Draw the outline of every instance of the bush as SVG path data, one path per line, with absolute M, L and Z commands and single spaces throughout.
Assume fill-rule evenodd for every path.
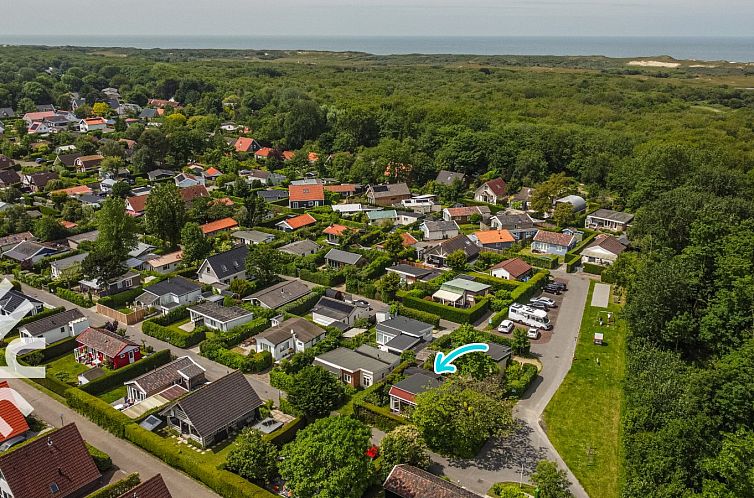
M 576 267 L 580 264 L 581 256 L 577 254 L 568 253 L 565 258 L 566 271 L 569 273 L 572 273 L 576 271 Z
M 505 389 L 505 395 L 510 398 L 514 398 L 518 399 L 526 390 L 534 379 L 537 377 L 538 373 L 536 366 L 529 363 L 520 363 L 516 361 L 512 361 L 506 368 L 504 381 Z
M 408 421 L 402 416 L 392 413 L 390 409 L 385 407 L 380 407 L 365 401 L 361 400 L 354 402 L 353 408 L 355 417 L 368 425 L 374 426 L 386 432 L 391 430 L 401 425 L 405 425 Z
M 86 496 L 86 498 L 117 498 L 128 492 L 130 490 L 140 484 L 140 478 L 138 473 L 132 473 L 123 479 L 102 488 Z
M 163 326 L 167 326 L 172 324 L 186 319 L 190 317 L 190 314 L 188 310 L 187 306 L 181 306 L 172 310 L 166 314 L 153 318 L 152 321 L 157 324 Z
M 605 267 L 589 263 L 585 263 L 583 266 L 583 272 L 598 275 L 602 275 L 602 274 L 605 269 Z
M 519 302 L 523 302 L 527 301 L 537 293 L 545 284 L 549 275 L 549 271 L 539 271 L 528 281 L 523 285 L 514 290 L 511 294 L 511 298 L 515 301 Z
M 294 439 L 297 432 L 306 425 L 305 419 L 300 417 L 296 417 L 285 425 L 273 432 L 264 436 L 265 439 L 279 447 L 281 447 Z
M 105 375 L 94 380 L 84 385 L 80 389 L 83 391 L 96 396 L 101 394 L 121 385 L 125 382 L 148 372 L 171 361 L 172 357 L 170 350 L 165 349 L 152 354 L 145 358 L 116 370 L 108 371 Z
M 270 385 L 275 388 L 283 391 L 288 392 L 293 381 L 293 377 L 285 372 L 278 368 L 274 368 L 270 373 Z
M 315 272 L 305 269 L 301 269 L 299 272 L 299 278 L 327 287 L 332 287 L 341 284 L 345 281 L 345 277 L 344 273 L 340 272 L 323 271 Z
M 109 432 L 119 437 L 124 437 L 126 425 L 133 423 L 131 419 L 107 403 L 96 397 L 77 388 L 69 388 L 65 393 L 66 402 L 71 408 L 85 416 L 95 423 Z
M 315 287 L 310 294 L 285 305 L 279 308 L 277 312 L 286 313 L 302 316 L 309 312 L 316 304 L 321 297 L 325 294 L 326 288 L 324 287 Z
M 85 443 L 89 454 L 93 459 L 98 470 L 102 473 L 109 471 L 113 466 L 112 461 L 109 455 L 102 451 L 96 448 L 88 443 Z
M 217 332 L 216 340 L 217 339 L 221 340 L 226 348 L 232 348 L 239 344 L 243 341 L 263 331 L 269 326 L 269 322 L 267 318 L 257 318 L 243 325 L 235 327 L 227 332 Z
M 217 362 L 234 369 L 240 370 L 245 373 L 255 373 L 269 368 L 273 363 L 271 353 L 267 351 L 245 355 L 230 350 L 226 348 L 222 338 L 214 338 L 203 341 L 200 346 L 200 352 L 204 357 Z
M 411 308 L 401 305 L 399 305 L 398 310 L 398 314 L 404 316 L 427 323 L 431 324 L 435 327 L 439 327 L 440 317 L 431 313 L 422 311 L 417 309 Z
M 89 308 L 95 305 L 89 297 L 79 293 L 60 287 L 55 288 L 55 294 L 59 297 L 79 306 L 85 308 Z
M 133 303 L 136 298 L 144 292 L 142 286 L 113 295 L 104 297 L 99 300 L 99 303 L 110 308 L 115 309 L 121 308 L 129 303 Z
M 405 306 L 432 314 L 446 320 L 461 324 L 468 323 L 473 323 L 479 320 L 489 309 L 489 298 L 481 298 L 474 307 L 468 308 L 456 308 L 404 294 L 399 294 Z
M 204 328 L 198 328 L 191 332 L 184 331 L 175 327 L 168 327 L 158 324 L 156 318 L 143 322 L 142 326 L 142 330 L 145 334 L 168 343 L 174 346 L 182 348 L 189 348 L 203 341 L 206 337 Z

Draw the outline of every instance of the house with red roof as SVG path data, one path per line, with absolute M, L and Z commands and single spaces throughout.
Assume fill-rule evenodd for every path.
M 238 222 L 232 218 L 225 218 L 218 220 L 214 221 L 201 225 L 201 229 L 204 235 L 207 236 L 214 235 L 223 231 L 230 230 L 238 227 Z
M 282 156 L 284 161 L 287 161 L 292 159 L 296 156 L 295 152 L 286 150 L 282 152 Z
M 268 147 L 263 147 L 255 151 L 254 156 L 256 160 L 265 160 L 281 156 L 276 150 Z
M 94 155 L 90 155 L 77 157 L 74 161 L 74 166 L 77 172 L 89 172 L 99 169 L 100 163 L 104 160 L 104 156 L 97 154 Z
M 25 114 L 22 118 L 25 123 L 29 127 L 35 122 L 41 122 L 48 118 L 54 117 L 57 113 L 53 110 L 46 111 L 30 112 Z
M 69 196 L 74 197 L 84 195 L 89 195 L 93 193 L 93 190 L 89 187 L 85 185 L 78 185 L 80 186 L 75 186 L 63 189 L 56 190 L 51 192 L 51 194 L 56 194 L 63 193 Z
M 218 178 L 218 177 L 222 175 L 221 171 L 214 167 L 209 167 L 206 171 L 202 172 L 205 179 L 210 180 L 214 180 Z
M 289 207 L 295 209 L 312 208 L 318 206 L 323 206 L 325 202 L 324 186 L 320 184 L 308 184 L 304 185 L 289 185 Z
M 330 224 L 323 232 L 327 237 L 327 242 L 333 245 L 339 245 L 343 237 L 348 231 L 353 229 L 346 226 L 338 224 Z
M 532 240 L 531 250 L 536 253 L 555 254 L 553 255 L 564 256 L 576 243 L 576 237 L 565 233 L 553 232 L 543 230 L 539 230 Z
M 100 117 L 96 117 L 92 118 L 86 118 L 79 121 L 79 130 L 81 133 L 85 133 L 98 130 L 103 130 L 107 127 L 107 122 L 104 118 Z
M 19 409 L 13 401 L 4 399 L 0 401 L 0 418 L 7 426 L 4 431 L 0 431 L 0 445 L 6 443 L 9 445 L 13 444 L 15 441 L 20 442 L 25 434 L 31 429 L 24 415 Z M 0 384 L 0 389 L 6 388 L 10 387 L 7 381 L 2 381 Z
M 286 232 L 291 232 L 303 227 L 308 226 L 315 224 L 317 220 L 311 215 L 307 213 L 301 215 L 292 217 L 281 221 L 276 224 L 278 228 Z
M 533 267 L 520 258 L 513 258 L 501 262 L 495 265 L 490 268 L 490 273 L 493 277 L 502 278 L 507 280 L 526 281 L 530 278 L 533 272 Z
M 181 197 L 185 204 L 190 204 L 196 199 L 203 197 L 209 197 L 209 193 L 205 186 L 201 185 L 194 185 L 189 187 L 181 188 L 179 191 Z
M 339 194 L 344 197 L 349 197 L 353 196 L 358 192 L 359 186 L 355 184 L 341 184 L 337 185 L 327 185 L 324 187 L 325 191 L 331 192 Z
M 460 207 L 452 207 L 443 209 L 443 219 L 446 221 L 454 221 L 460 224 L 464 224 L 471 223 L 472 217 L 479 216 L 480 221 L 484 221 L 489 220 L 491 213 L 489 206 L 462 206 Z
M 251 153 L 258 151 L 262 147 L 255 139 L 246 137 L 239 137 L 236 141 L 234 145 L 236 152 L 240 152 Z
M 74 357 L 77 362 L 93 367 L 106 366 L 112 369 L 117 369 L 137 361 L 141 358 L 141 352 L 138 344 L 108 330 L 89 327 L 76 337 L 77 346 L 74 350 Z
M 149 195 L 141 195 L 137 196 L 133 196 L 129 197 L 125 200 L 126 208 L 127 213 L 132 216 L 137 217 L 142 216 L 144 213 L 148 196 Z
M 479 202 L 484 202 L 490 204 L 502 204 L 506 202 L 507 198 L 507 183 L 501 178 L 497 178 L 492 180 L 491 180 L 484 183 L 475 190 L 474 199 Z

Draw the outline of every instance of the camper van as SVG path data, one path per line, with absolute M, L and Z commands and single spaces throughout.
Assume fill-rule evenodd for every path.
M 514 303 L 509 308 L 508 318 L 512 321 L 546 330 L 552 329 L 552 325 L 547 315 L 546 311 L 529 307 L 518 303 Z

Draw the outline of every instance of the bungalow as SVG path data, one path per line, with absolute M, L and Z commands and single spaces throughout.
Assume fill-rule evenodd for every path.
M 89 328 L 89 319 L 77 308 L 72 309 L 44 317 L 25 324 L 19 327 L 18 330 L 21 339 L 44 339 L 47 344 L 52 344 L 56 342 L 61 341 L 67 337 L 75 337 L 85 330 Z
M 59 178 L 58 173 L 54 172 L 39 172 L 37 173 L 26 174 L 22 175 L 22 184 L 33 192 L 40 192 L 44 190 L 46 186 L 51 180 L 55 180 Z
M 501 230 L 508 230 L 517 241 L 530 239 L 534 237 L 538 230 L 535 226 L 534 222 L 528 214 L 524 213 L 499 213 L 490 219 L 489 223 L 492 229 Z
M 348 198 L 349 197 L 355 196 L 358 191 L 360 186 L 356 184 L 341 184 L 337 185 L 326 185 L 323 190 L 338 194 L 342 197 Z
M 427 391 L 438 387 L 442 384 L 443 380 L 442 376 L 434 374 L 430 371 L 414 367 L 407 369 L 405 378 L 391 386 L 389 392 L 391 412 L 400 413 L 404 412 L 407 408 L 411 409 L 416 407 L 416 396 Z
M 558 255 L 563 256 L 576 244 L 576 237 L 565 233 L 551 232 L 543 230 L 539 230 L 533 239 L 531 247 L 532 252 Z
M 412 210 L 413 212 L 425 214 L 432 212 L 435 205 L 435 200 L 436 196 L 433 194 L 426 194 L 422 195 L 413 196 L 409 199 L 405 199 L 400 202 L 403 208 Z
M 51 192 L 51 194 L 64 194 L 71 197 L 77 197 L 85 195 L 91 195 L 93 192 L 92 188 L 86 185 L 77 185 L 79 186 L 68 187 L 68 188 L 56 190 Z
M 454 221 L 447 221 L 441 220 L 439 221 L 425 220 L 419 227 L 423 234 L 423 240 L 427 241 L 449 239 L 459 236 L 460 230 L 458 224 Z
M 244 428 L 259 418 L 259 408 L 264 404 L 241 371 L 235 371 L 186 395 L 159 414 L 166 417 L 167 425 L 178 430 L 182 437 L 196 441 L 203 447 L 208 447 L 228 437 L 231 433 Z
M 585 223 L 585 228 L 596 229 L 600 229 L 623 232 L 627 230 L 634 218 L 633 214 L 605 209 L 599 209 L 587 215 Z
M 126 210 L 128 214 L 134 217 L 138 217 L 143 215 L 145 211 L 148 195 L 139 195 L 126 198 L 125 202 L 126 206 Z
M 303 240 L 295 241 L 278 248 L 278 251 L 295 256 L 302 257 L 315 254 L 322 248 L 313 241 L 306 239 Z
M 203 178 L 206 180 L 214 181 L 215 180 L 222 175 L 221 171 L 214 167 L 210 167 L 202 173 Z
M 455 221 L 460 224 L 472 223 L 472 217 L 479 217 L 479 221 L 483 221 L 485 222 L 490 219 L 491 213 L 489 206 L 462 206 L 443 209 L 443 219 L 446 221 Z
M 263 185 L 273 186 L 282 184 L 286 178 L 284 175 L 260 169 L 254 168 L 250 170 L 243 170 L 239 171 L 239 175 L 246 180 L 247 183 L 251 184 L 257 181 Z
M 463 251 L 466 255 L 467 261 L 476 257 L 481 250 L 479 246 L 473 242 L 470 238 L 463 234 L 457 236 L 439 243 L 425 250 L 422 255 L 425 262 L 439 267 L 444 266 L 447 257 L 454 252 L 459 251 Z
M 300 280 L 285 280 L 265 289 L 256 292 L 245 298 L 244 301 L 249 301 L 254 305 L 269 309 L 276 309 L 310 294 L 311 290 L 305 283 Z
M 374 205 L 387 206 L 391 206 L 402 201 L 402 200 L 411 198 L 411 193 L 406 183 L 398 183 L 394 184 L 390 184 L 372 185 L 368 187 L 366 194 L 369 203 Z
M 261 146 L 255 139 L 251 138 L 243 137 L 239 137 L 234 144 L 234 148 L 236 152 L 251 153 L 255 152 L 261 148 Z
M 152 271 L 162 274 L 170 273 L 171 272 L 178 268 L 182 260 L 183 252 L 181 250 L 169 253 L 146 260 L 143 265 L 145 270 Z
M 475 239 L 480 246 L 491 249 L 496 249 L 500 250 L 510 248 L 515 241 L 514 236 L 507 230 L 487 230 L 475 232 L 471 239 Z
M 490 274 L 494 277 L 510 280 L 521 281 L 527 281 L 531 276 L 533 272 L 533 267 L 520 258 L 513 258 L 501 262 L 495 265 L 490 268 Z
M 367 212 L 367 217 L 369 221 L 369 224 L 378 224 L 382 225 L 387 224 L 391 225 L 395 223 L 398 219 L 398 212 L 394 209 L 385 210 L 379 209 L 381 210 L 373 210 Z
M 173 177 L 175 172 L 171 170 L 163 169 L 155 169 L 147 173 L 148 178 L 150 182 L 154 182 L 168 179 Z
M 50 264 L 51 272 L 51 277 L 54 279 L 59 279 L 67 277 L 71 277 L 79 274 L 82 261 L 88 256 L 88 253 L 81 253 L 51 262 Z
M 386 272 L 391 272 L 397 274 L 400 278 L 402 283 L 409 285 L 412 285 L 418 281 L 427 282 L 438 276 L 439 274 L 438 270 L 433 268 L 425 268 L 404 264 L 398 264 L 386 268 Z
M 77 362 L 93 367 L 98 367 L 104 365 L 114 370 L 135 362 L 141 358 L 141 352 L 138 344 L 108 330 L 89 327 L 76 336 L 77 345 L 74 351 L 74 357 Z
M 400 362 L 400 357 L 363 344 L 354 350 L 341 347 L 314 357 L 314 364 L 324 368 L 336 376 L 341 381 L 355 388 L 371 386 L 373 383 L 382 381 Z
M 59 429 L 52 430 L 24 445 L 0 455 L 0 495 L 4 498 L 31 498 L 44 497 L 77 498 L 87 496 L 100 487 L 100 473 L 84 441 L 75 424 L 71 423 Z
M 0 154 L 0 170 L 5 170 L 14 168 L 16 164 L 14 160 L 11 158 L 3 154 Z
M 22 318 L 26 316 L 33 316 L 43 311 L 44 307 L 43 303 L 37 299 L 29 296 L 12 288 L 5 290 L 0 290 L 0 316 L 14 315 L 17 318 Z M 26 313 L 23 313 L 26 309 Z
M 77 152 L 65 153 L 67 154 L 58 153 L 54 161 L 53 166 L 63 166 L 69 168 L 75 168 L 75 161 L 79 158 L 85 155 Z
M 397 211 L 397 224 L 404 226 L 412 225 L 423 219 L 423 215 L 412 211 Z
M 276 227 L 286 232 L 291 232 L 303 227 L 312 225 L 316 223 L 317 221 L 313 216 L 308 213 L 304 213 L 304 214 L 296 216 L 291 217 L 276 223 Z
M 82 133 L 87 133 L 93 131 L 100 130 L 104 130 L 107 126 L 107 122 L 104 118 L 100 117 L 95 117 L 93 118 L 86 118 L 79 121 L 79 131 Z
M 135 378 L 124 383 L 127 390 L 126 399 L 129 403 L 138 403 L 150 397 L 169 390 L 173 391 L 177 388 L 180 395 L 193 390 L 207 382 L 204 373 L 205 369 L 188 356 L 182 356 L 149 372 Z
M 339 245 L 341 241 L 345 234 L 352 229 L 346 226 L 338 224 L 330 224 L 323 232 L 326 236 L 328 243 L 334 245 Z
M 491 204 L 504 204 L 506 201 L 507 186 L 505 181 L 501 178 L 495 178 L 497 179 L 490 180 L 484 183 L 475 190 L 474 198 L 476 201 Z
M 582 264 L 592 264 L 600 266 L 608 266 L 615 262 L 619 256 L 626 248 L 618 238 L 605 234 L 599 234 L 591 244 L 581 252 L 581 256 Z
M 91 172 L 99 169 L 100 164 L 104 160 L 104 156 L 97 154 L 95 155 L 80 156 L 74 160 L 74 166 L 77 172 L 82 173 Z
M 432 295 L 433 299 L 440 302 L 445 305 L 449 305 L 455 307 L 472 307 L 478 302 L 480 298 L 488 294 L 491 287 L 490 285 L 481 283 L 462 276 L 448 281 L 442 284 L 439 290 Z
M 82 292 L 87 292 L 101 297 L 119 293 L 138 287 L 141 283 L 141 276 L 137 271 L 129 270 L 122 275 L 106 282 L 102 281 L 97 277 L 92 279 L 83 279 L 78 282 Z
M 153 477 L 130 489 L 117 497 L 118 498 L 173 498 L 160 473 Z
M 325 205 L 325 200 L 324 187 L 320 184 L 318 185 L 291 185 L 288 187 L 289 197 L 289 208 L 296 209 L 311 208 Z
M 331 326 L 338 322 L 348 327 L 353 327 L 355 322 L 360 319 L 369 317 L 369 307 L 361 304 L 350 304 L 343 301 L 322 296 L 312 310 L 312 318 L 315 323 L 324 326 Z
M 156 283 L 144 288 L 144 292 L 135 299 L 135 303 L 143 308 L 152 307 L 156 308 L 165 314 L 179 306 L 191 304 L 197 302 L 201 297 L 201 286 L 185 277 L 177 276 Z
M 206 197 L 209 197 L 209 193 L 204 185 L 194 185 L 182 188 L 179 191 L 181 198 L 186 205 L 190 205 L 195 199 Z
M 333 248 L 325 255 L 325 260 L 329 267 L 335 269 L 340 269 L 346 266 L 361 266 L 365 261 L 362 255 Z
M 189 306 L 190 320 L 197 326 L 205 326 L 211 329 L 223 332 L 227 332 L 235 327 L 243 325 L 253 320 L 254 316 L 252 312 L 236 306 L 226 307 L 214 302 L 204 302 Z
M 81 244 L 84 243 L 93 242 L 97 239 L 99 232 L 98 230 L 91 230 L 93 231 L 86 232 L 68 237 L 66 240 L 68 241 L 68 246 L 73 250 L 78 250 Z
M 58 253 L 58 249 L 32 241 L 27 240 L 18 243 L 10 249 L 2 253 L 3 257 L 20 263 L 22 267 L 26 268 L 30 267 L 35 263 L 48 256 Z
M 465 176 L 463 173 L 447 171 L 448 170 L 441 170 L 438 174 L 435 180 L 435 183 L 445 186 L 451 186 L 456 183 L 463 185 L 465 181 Z
M 52 128 L 43 122 L 34 122 L 27 128 L 27 134 L 32 135 L 43 135 L 48 134 L 52 132 Z
M 571 205 L 574 212 L 578 212 L 585 211 L 587 207 L 587 203 L 582 197 L 575 195 L 568 195 L 554 201 L 554 206 L 557 206 L 559 204 L 564 204 L 566 203 Z
M 234 280 L 246 278 L 246 260 L 249 250 L 246 245 L 241 245 L 227 251 L 210 256 L 204 260 L 197 271 L 198 279 L 201 283 L 210 284 L 220 283 L 227 284 Z
M 189 187 L 200 186 L 204 186 L 204 178 L 201 176 L 197 176 L 187 173 L 180 173 L 174 177 L 174 181 L 177 187 L 181 188 L 181 189 Z
M 378 323 L 376 327 L 376 342 L 381 350 L 396 354 L 401 354 L 402 352 L 412 348 L 421 343 L 432 339 L 433 325 L 403 316 L 397 316 Z
M 405 464 L 401 464 L 393 467 L 384 483 L 385 498 L 413 498 L 426 497 L 449 498 L 481 498 L 481 496 L 424 470 Z
M 498 366 L 498 376 L 503 376 L 505 372 L 508 363 L 512 356 L 512 351 L 511 347 L 493 342 L 487 342 L 488 350 L 486 353 Z
M 232 233 L 232 237 L 239 240 L 243 241 L 244 244 L 248 246 L 263 243 L 268 243 L 273 242 L 275 238 L 274 234 L 263 232 L 256 230 L 251 230 L 249 231 L 236 231 Z
M 42 122 L 46 118 L 52 117 L 56 114 L 54 110 L 46 110 L 44 111 L 38 111 L 25 113 L 22 119 L 28 127 L 37 122 Z
M 257 196 L 262 197 L 266 202 L 271 203 L 283 200 L 288 198 L 288 191 L 280 189 L 269 189 L 265 190 L 257 190 Z
M 277 150 L 267 147 L 262 147 L 254 152 L 254 156 L 255 160 L 260 161 L 264 161 L 270 159 L 276 159 L 274 158 L 282 159 L 280 154 Z
M 231 230 L 238 227 L 238 222 L 232 218 L 229 217 L 214 221 L 201 225 L 200 227 L 202 231 L 205 236 L 211 236 L 226 231 Z
M 303 318 L 297 317 L 292 317 L 275 326 L 258 334 L 253 338 L 256 352 L 270 351 L 274 361 L 278 361 L 294 353 L 301 352 L 309 349 L 325 337 L 326 330 Z

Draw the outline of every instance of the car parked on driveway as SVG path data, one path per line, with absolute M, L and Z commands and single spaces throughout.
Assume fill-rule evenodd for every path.
M 549 311 L 550 307 L 546 304 L 542 302 L 534 300 L 532 300 L 526 305 L 528 306 L 535 309 L 541 309 L 539 310 Z
M 535 340 L 540 338 L 540 331 L 539 329 L 534 327 L 530 327 L 527 332 L 527 337 L 530 339 L 535 339 Z
M 552 284 L 548 284 L 543 287 L 543 291 L 547 293 L 559 295 L 562 291 L 560 287 Z
M 515 326 L 513 322 L 507 319 L 502 321 L 498 327 L 498 331 L 502 333 L 508 334 L 512 332 Z
M 535 302 L 540 302 L 546 305 L 551 308 L 557 308 L 558 306 L 556 302 L 552 299 L 544 296 L 539 296 L 541 297 L 534 298 L 530 301 Z

